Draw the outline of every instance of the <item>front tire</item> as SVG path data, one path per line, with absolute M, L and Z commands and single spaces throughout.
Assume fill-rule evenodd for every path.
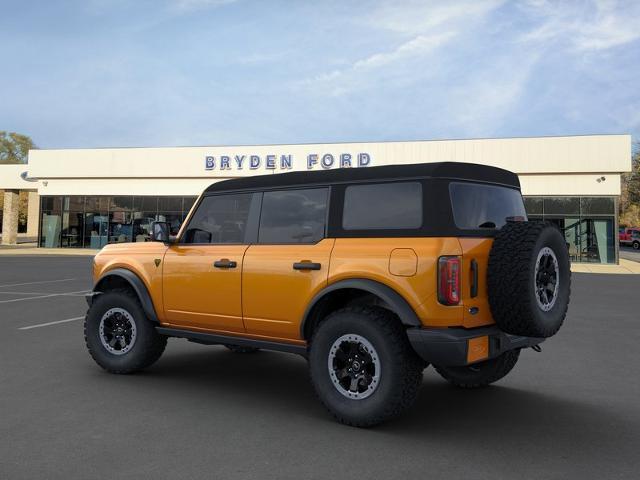
M 151 365 L 160 358 L 166 346 L 167 337 L 158 334 L 154 326 L 147 318 L 136 296 L 127 290 L 112 290 L 96 296 L 85 317 L 84 330 L 86 346 L 94 361 L 109 373 L 125 374 L 132 373 L 143 369 Z
M 504 353 L 498 357 L 481 362 L 466 366 L 448 367 L 435 366 L 436 371 L 446 380 L 457 387 L 466 388 L 478 388 L 485 387 L 505 377 L 514 367 L 520 355 L 520 349 L 516 349 Z
M 640 250 L 640 242 L 638 241 L 634 241 L 632 245 L 633 249 L 638 250 Z
M 373 426 L 398 416 L 412 405 L 417 397 L 422 378 L 423 363 L 412 349 L 402 326 L 395 315 L 385 309 L 370 307 L 353 307 L 339 310 L 329 315 L 314 332 L 311 342 L 309 360 L 312 383 L 320 400 L 332 415 L 340 422 L 351 426 L 364 427 Z

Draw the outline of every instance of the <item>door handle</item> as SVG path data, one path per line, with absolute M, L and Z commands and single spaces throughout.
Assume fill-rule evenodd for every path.
M 237 263 L 236 261 L 232 261 L 228 259 L 222 259 L 215 261 L 213 265 L 217 268 L 227 269 L 231 268 L 235 268 L 237 267 Z
M 471 279 L 470 286 L 470 298 L 474 298 L 478 296 L 478 264 L 476 260 L 472 258 L 470 268 Z
M 298 270 L 319 270 L 321 269 L 321 265 L 322 264 L 308 261 L 300 261 L 302 262 L 297 262 L 293 264 L 293 269 Z

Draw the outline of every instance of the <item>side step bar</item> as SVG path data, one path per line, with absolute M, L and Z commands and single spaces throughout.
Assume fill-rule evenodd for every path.
M 246 347 L 252 347 L 267 350 L 277 351 L 298 354 L 307 357 L 307 346 L 262 340 L 251 339 L 242 337 L 197 332 L 186 330 L 161 327 L 156 327 L 156 331 L 161 334 L 167 336 L 187 339 L 194 342 L 208 345 L 225 344 L 231 344 Z

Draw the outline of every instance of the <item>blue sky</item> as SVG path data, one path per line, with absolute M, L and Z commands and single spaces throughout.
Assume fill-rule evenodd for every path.
M 152 0 L 15 1 L 1 0 L 0 41 L 3 60 L 0 70 L 0 129 L 28 133 L 41 148 L 283 143 L 398 140 L 609 133 L 629 133 L 640 140 L 640 1 L 516 1 L 482 0 L 438 1 L 348 1 Z

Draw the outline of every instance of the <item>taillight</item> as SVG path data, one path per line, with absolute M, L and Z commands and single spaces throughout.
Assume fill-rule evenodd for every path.
M 460 301 L 460 275 L 461 265 L 460 258 L 455 256 L 444 256 L 439 258 L 438 267 L 438 296 L 439 302 L 445 305 L 457 305 Z

